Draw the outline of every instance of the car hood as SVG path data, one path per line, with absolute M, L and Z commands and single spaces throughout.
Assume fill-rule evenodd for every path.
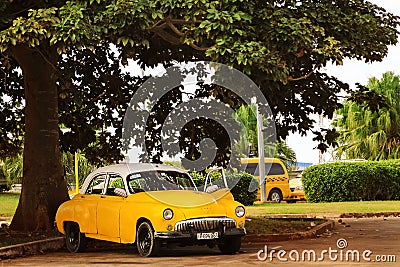
M 187 219 L 192 218 L 215 216 L 216 217 L 222 217 L 226 216 L 226 210 L 225 205 L 220 204 L 219 201 L 227 198 L 233 201 L 233 197 L 228 189 L 223 189 L 212 193 L 200 192 L 201 191 L 181 190 L 155 191 L 145 193 L 152 198 L 174 209 L 179 209 L 184 215 Z
M 199 191 L 185 190 L 167 190 L 163 191 L 150 191 L 145 193 L 154 199 L 169 205 L 183 207 L 194 207 L 208 205 L 212 204 L 216 204 L 219 199 L 223 197 L 227 194 L 230 194 L 229 190 L 220 190 L 216 192 L 212 193 L 208 193 Z
M 291 188 L 300 187 L 302 187 L 303 186 L 301 178 L 296 178 L 289 180 L 289 184 Z

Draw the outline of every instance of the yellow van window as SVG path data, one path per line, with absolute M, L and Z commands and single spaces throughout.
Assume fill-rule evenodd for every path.
M 267 173 L 266 175 L 282 175 L 286 173 L 281 165 L 282 164 L 277 163 L 265 163 L 265 169 Z M 255 176 L 259 176 L 259 172 L 258 165 L 257 163 L 248 163 L 245 168 L 245 172 L 246 172 Z

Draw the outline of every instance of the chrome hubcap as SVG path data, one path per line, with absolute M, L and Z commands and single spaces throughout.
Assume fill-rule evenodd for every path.
M 279 193 L 275 192 L 273 194 L 272 192 L 271 199 L 271 200 L 275 202 L 279 202 L 280 201 L 280 197 Z

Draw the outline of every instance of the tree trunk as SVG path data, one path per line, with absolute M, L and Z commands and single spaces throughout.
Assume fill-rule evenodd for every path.
M 11 54 L 17 61 L 22 69 L 24 80 L 26 107 L 25 105 L 25 127 L 22 190 L 18 206 L 10 226 L 12 230 L 42 232 L 52 229 L 56 211 L 60 204 L 68 199 L 67 189 L 63 174 L 59 144 L 58 109 L 58 98 L 56 82 L 56 66 L 58 57 L 55 48 L 43 45 L 34 49 L 24 45 L 19 45 L 11 48 Z

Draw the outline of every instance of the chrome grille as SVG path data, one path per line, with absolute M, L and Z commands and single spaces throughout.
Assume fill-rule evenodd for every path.
M 234 219 L 230 218 L 199 218 L 197 219 L 191 219 L 183 221 L 177 222 L 175 225 L 175 231 L 184 232 L 186 232 L 192 229 L 196 231 L 199 231 L 214 230 L 218 229 L 220 225 L 224 226 L 225 229 L 231 229 L 236 227 L 236 223 Z

